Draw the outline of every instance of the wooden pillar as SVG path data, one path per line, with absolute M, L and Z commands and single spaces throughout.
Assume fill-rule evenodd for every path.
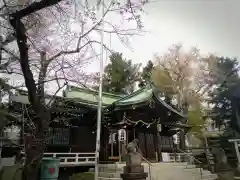
M 185 141 L 185 133 L 183 129 L 180 131 L 180 144 L 179 145 L 181 150 L 185 150 L 186 146 Z
M 121 162 L 121 143 L 122 142 L 118 141 L 118 146 L 119 158 L 119 162 Z
M 103 128 L 105 129 L 104 134 L 104 138 L 103 136 L 104 140 L 104 153 L 105 151 L 104 156 L 104 161 L 107 161 L 109 158 L 109 138 L 108 140 L 109 136 L 109 129 L 107 128 Z
M 148 153 L 149 155 L 147 144 L 146 132 L 143 132 L 144 136 L 143 135 L 144 139 L 144 143 L 145 153 L 145 155 L 146 153 L 145 158 L 148 159 Z
M 158 150 L 157 153 L 158 151 L 158 161 L 161 162 L 162 160 L 162 144 L 161 137 L 159 133 L 158 132 L 156 137 Z
M 159 152 L 158 139 L 158 133 L 157 131 L 154 135 L 154 143 L 156 154 L 156 161 L 159 162 Z
M 135 127 L 133 127 L 134 139 L 136 139 L 136 132 Z
M 173 148 L 174 153 L 173 151 L 174 154 L 174 158 L 176 162 L 177 160 L 177 144 L 174 143 L 174 138 L 172 136 Z
M 106 147 L 106 138 L 107 140 L 106 133 L 107 135 L 106 131 L 108 129 L 102 125 L 101 130 L 102 128 L 101 134 L 100 149 L 99 160 L 102 161 L 108 160 L 106 158 L 108 149 L 106 149 L 107 145 Z
M 157 137 L 157 133 L 156 132 L 152 135 L 154 135 L 154 146 L 156 158 L 156 162 L 160 161 L 157 159 L 159 159 L 158 156 L 158 150 Z
M 114 150 L 113 145 L 114 147 L 113 138 L 113 131 L 111 129 L 110 131 L 109 135 L 110 134 L 109 138 L 111 139 L 111 152 L 110 156 L 114 156 Z

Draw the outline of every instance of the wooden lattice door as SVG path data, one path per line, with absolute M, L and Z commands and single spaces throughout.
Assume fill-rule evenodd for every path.
M 162 152 L 174 152 L 174 147 L 175 149 L 173 139 L 172 137 L 164 136 L 159 136 L 158 140 L 159 139 L 158 143 L 160 144 L 160 148 Z
M 139 145 L 139 147 L 143 156 L 149 160 L 155 160 L 156 158 L 156 149 L 154 141 L 154 134 L 150 133 L 138 133 Z
M 139 145 L 140 150 L 142 155 L 146 158 L 147 154 L 146 149 L 146 145 L 145 134 L 143 133 L 138 133 Z
M 147 156 L 146 155 L 147 159 L 151 160 L 155 160 L 156 158 L 156 148 L 154 144 L 154 134 L 150 133 L 146 133 L 145 136 L 146 140 L 146 144 Z

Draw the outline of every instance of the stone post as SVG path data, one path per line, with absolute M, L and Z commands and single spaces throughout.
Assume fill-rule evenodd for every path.
M 237 167 L 234 172 L 234 178 L 235 180 L 239 180 L 240 178 L 240 156 L 238 144 L 239 143 L 239 139 L 237 140 L 232 141 L 234 142 L 234 145 L 237 157 L 238 163 Z

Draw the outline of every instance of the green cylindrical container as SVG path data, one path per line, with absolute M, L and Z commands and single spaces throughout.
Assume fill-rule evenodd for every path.
M 43 158 L 41 166 L 41 171 L 39 172 L 41 172 L 40 176 L 41 180 L 57 180 L 58 178 L 59 173 L 59 169 L 60 159 L 54 158 Z

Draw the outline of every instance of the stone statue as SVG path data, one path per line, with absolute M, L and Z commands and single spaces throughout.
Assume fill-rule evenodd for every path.
M 142 155 L 138 152 L 138 142 L 140 142 L 136 139 L 133 140 L 133 141 L 128 144 L 126 148 L 127 152 L 126 159 L 126 166 L 137 165 L 139 165 L 140 167 L 142 159 Z
M 127 145 L 126 150 L 127 148 L 127 153 L 136 152 L 137 152 L 138 148 L 138 143 L 140 142 L 136 139 L 135 139 Z
M 124 166 L 123 171 L 122 175 L 121 173 L 121 178 L 124 180 L 145 180 L 148 175 L 148 174 L 144 172 L 144 168 L 141 164 L 142 158 L 143 158 L 141 154 L 138 151 L 138 145 L 139 141 L 136 139 L 133 140 L 133 141 L 129 143 L 126 147 L 127 152 L 126 157 L 126 166 Z

